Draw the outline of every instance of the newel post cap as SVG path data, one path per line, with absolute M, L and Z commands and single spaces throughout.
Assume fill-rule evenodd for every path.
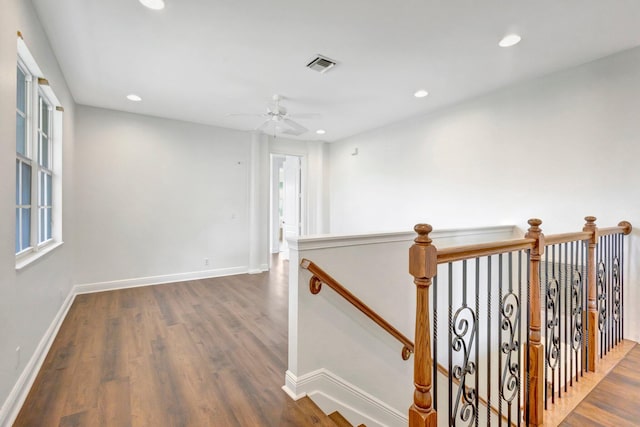
M 585 219 L 586 223 L 584 227 L 583 226 L 583 231 L 589 232 L 593 233 L 590 239 L 590 244 L 596 244 L 598 239 L 597 232 L 597 227 L 595 223 L 597 218 L 594 216 L 587 216 L 583 219 Z
M 533 249 L 532 254 L 536 259 L 544 253 L 545 244 L 544 235 L 540 227 L 542 220 L 537 218 L 532 218 L 527 221 L 530 226 L 525 235 L 526 238 L 536 239 L 536 243 Z
M 409 272 L 414 278 L 419 279 L 431 278 L 435 276 L 437 271 L 437 248 L 431 244 L 432 240 L 429 235 L 433 228 L 428 224 L 417 224 L 414 229 L 418 235 L 414 240 L 415 243 L 411 246 L 409 253 Z

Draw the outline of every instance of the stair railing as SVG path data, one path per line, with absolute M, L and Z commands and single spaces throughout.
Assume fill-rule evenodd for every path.
M 438 356 L 438 268 L 448 279 L 447 295 L 448 375 L 447 421 L 449 425 L 490 425 L 506 419 L 508 425 L 541 425 L 547 404 L 587 371 L 594 371 L 597 353 L 601 357 L 622 339 L 623 268 L 624 256 L 623 236 L 631 233 L 631 224 L 623 221 L 616 227 L 597 229 L 594 217 L 586 217 L 586 224 L 581 232 L 544 236 L 538 219 L 529 220 L 530 227 L 523 239 L 441 249 L 436 248 L 429 237 L 432 227 L 422 223 L 415 227 L 417 235 L 409 254 L 409 272 L 414 278 L 417 296 L 414 368 L 414 400 L 409 412 L 409 427 L 436 426 L 438 417 L 437 388 Z M 486 421 L 480 421 L 482 401 L 486 410 Z M 492 415 L 492 408 L 497 405 L 498 413 Z M 497 330 L 492 332 L 492 325 L 498 325 Z M 497 347 L 490 345 L 497 340 Z
M 327 273 L 311 261 L 307 259 L 301 259 L 300 266 L 312 273 L 309 283 L 310 292 L 315 295 L 321 291 L 323 283 L 329 286 L 338 294 L 396 339 L 403 345 L 401 356 L 403 360 L 408 360 L 414 351 L 414 343 L 405 336 L 387 321 Z

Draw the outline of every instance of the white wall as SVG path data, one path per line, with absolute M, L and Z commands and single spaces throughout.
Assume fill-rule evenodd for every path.
M 76 186 L 77 203 L 76 230 L 78 243 L 75 260 L 75 283 L 82 284 L 192 273 L 234 269 L 247 270 L 249 261 L 249 182 L 251 137 L 249 133 L 83 106 L 79 106 L 76 133 L 78 141 L 76 152 L 77 165 Z
M 542 228 L 546 234 L 581 230 L 586 215 L 596 215 L 601 226 L 612 226 L 624 219 L 640 228 L 640 169 L 637 164 L 640 157 L 640 47 L 610 57 L 509 88 L 454 106 L 435 114 L 410 120 L 337 142 L 330 146 L 331 231 L 336 233 L 408 228 L 419 222 L 429 222 L 434 228 L 513 223 L 524 229 L 528 218 L 538 217 L 543 220 Z M 630 243 L 628 262 L 626 319 L 628 336 L 636 340 L 640 339 L 640 318 L 629 310 L 640 301 L 637 234 L 634 230 Z M 357 146 L 360 155 L 350 155 Z
M 3 0 L 0 15 L 0 344 L 0 402 L 5 402 L 39 345 L 48 328 L 63 305 L 63 298 L 67 297 L 72 285 L 71 268 L 72 263 L 74 214 L 73 210 L 74 142 L 74 103 L 45 34 L 30 1 L 16 0 Z M 15 270 L 15 126 L 17 31 L 21 31 L 25 42 L 64 108 L 63 129 L 63 174 L 61 178 L 63 187 L 63 233 L 64 245 L 19 271 Z M 5 404 L 0 412 L 0 425 L 8 408 Z M 21 349 L 19 358 L 16 349 L 19 345 Z M 15 388 L 14 393 L 21 392 Z

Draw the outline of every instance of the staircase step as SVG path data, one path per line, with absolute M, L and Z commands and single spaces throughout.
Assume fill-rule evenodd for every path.
M 337 411 L 332 412 L 334 413 L 329 414 L 329 418 L 334 422 L 337 427 L 353 427 L 345 417 Z M 360 427 L 366 427 L 363 423 L 357 426 Z
M 295 401 L 289 401 L 284 411 L 283 411 L 279 426 L 284 427 L 298 427 L 302 426 L 325 427 L 336 427 L 335 422 L 330 419 L 308 396 Z
M 329 418 L 334 421 L 335 425 L 338 427 L 353 427 L 351 423 L 338 412 L 336 411 L 330 414 L 329 413 Z

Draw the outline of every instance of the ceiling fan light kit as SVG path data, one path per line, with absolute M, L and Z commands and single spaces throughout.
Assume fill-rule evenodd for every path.
M 297 136 L 302 135 L 310 130 L 296 121 L 292 120 L 294 118 L 318 118 L 320 114 L 289 114 L 286 108 L 281 105 L 282 97 L 277 94 L 272 97 L 273 103 L 267 107 L 266 113 L 260 116 L 267 118 L 256 130 L 275 136 L 278 134 Z

